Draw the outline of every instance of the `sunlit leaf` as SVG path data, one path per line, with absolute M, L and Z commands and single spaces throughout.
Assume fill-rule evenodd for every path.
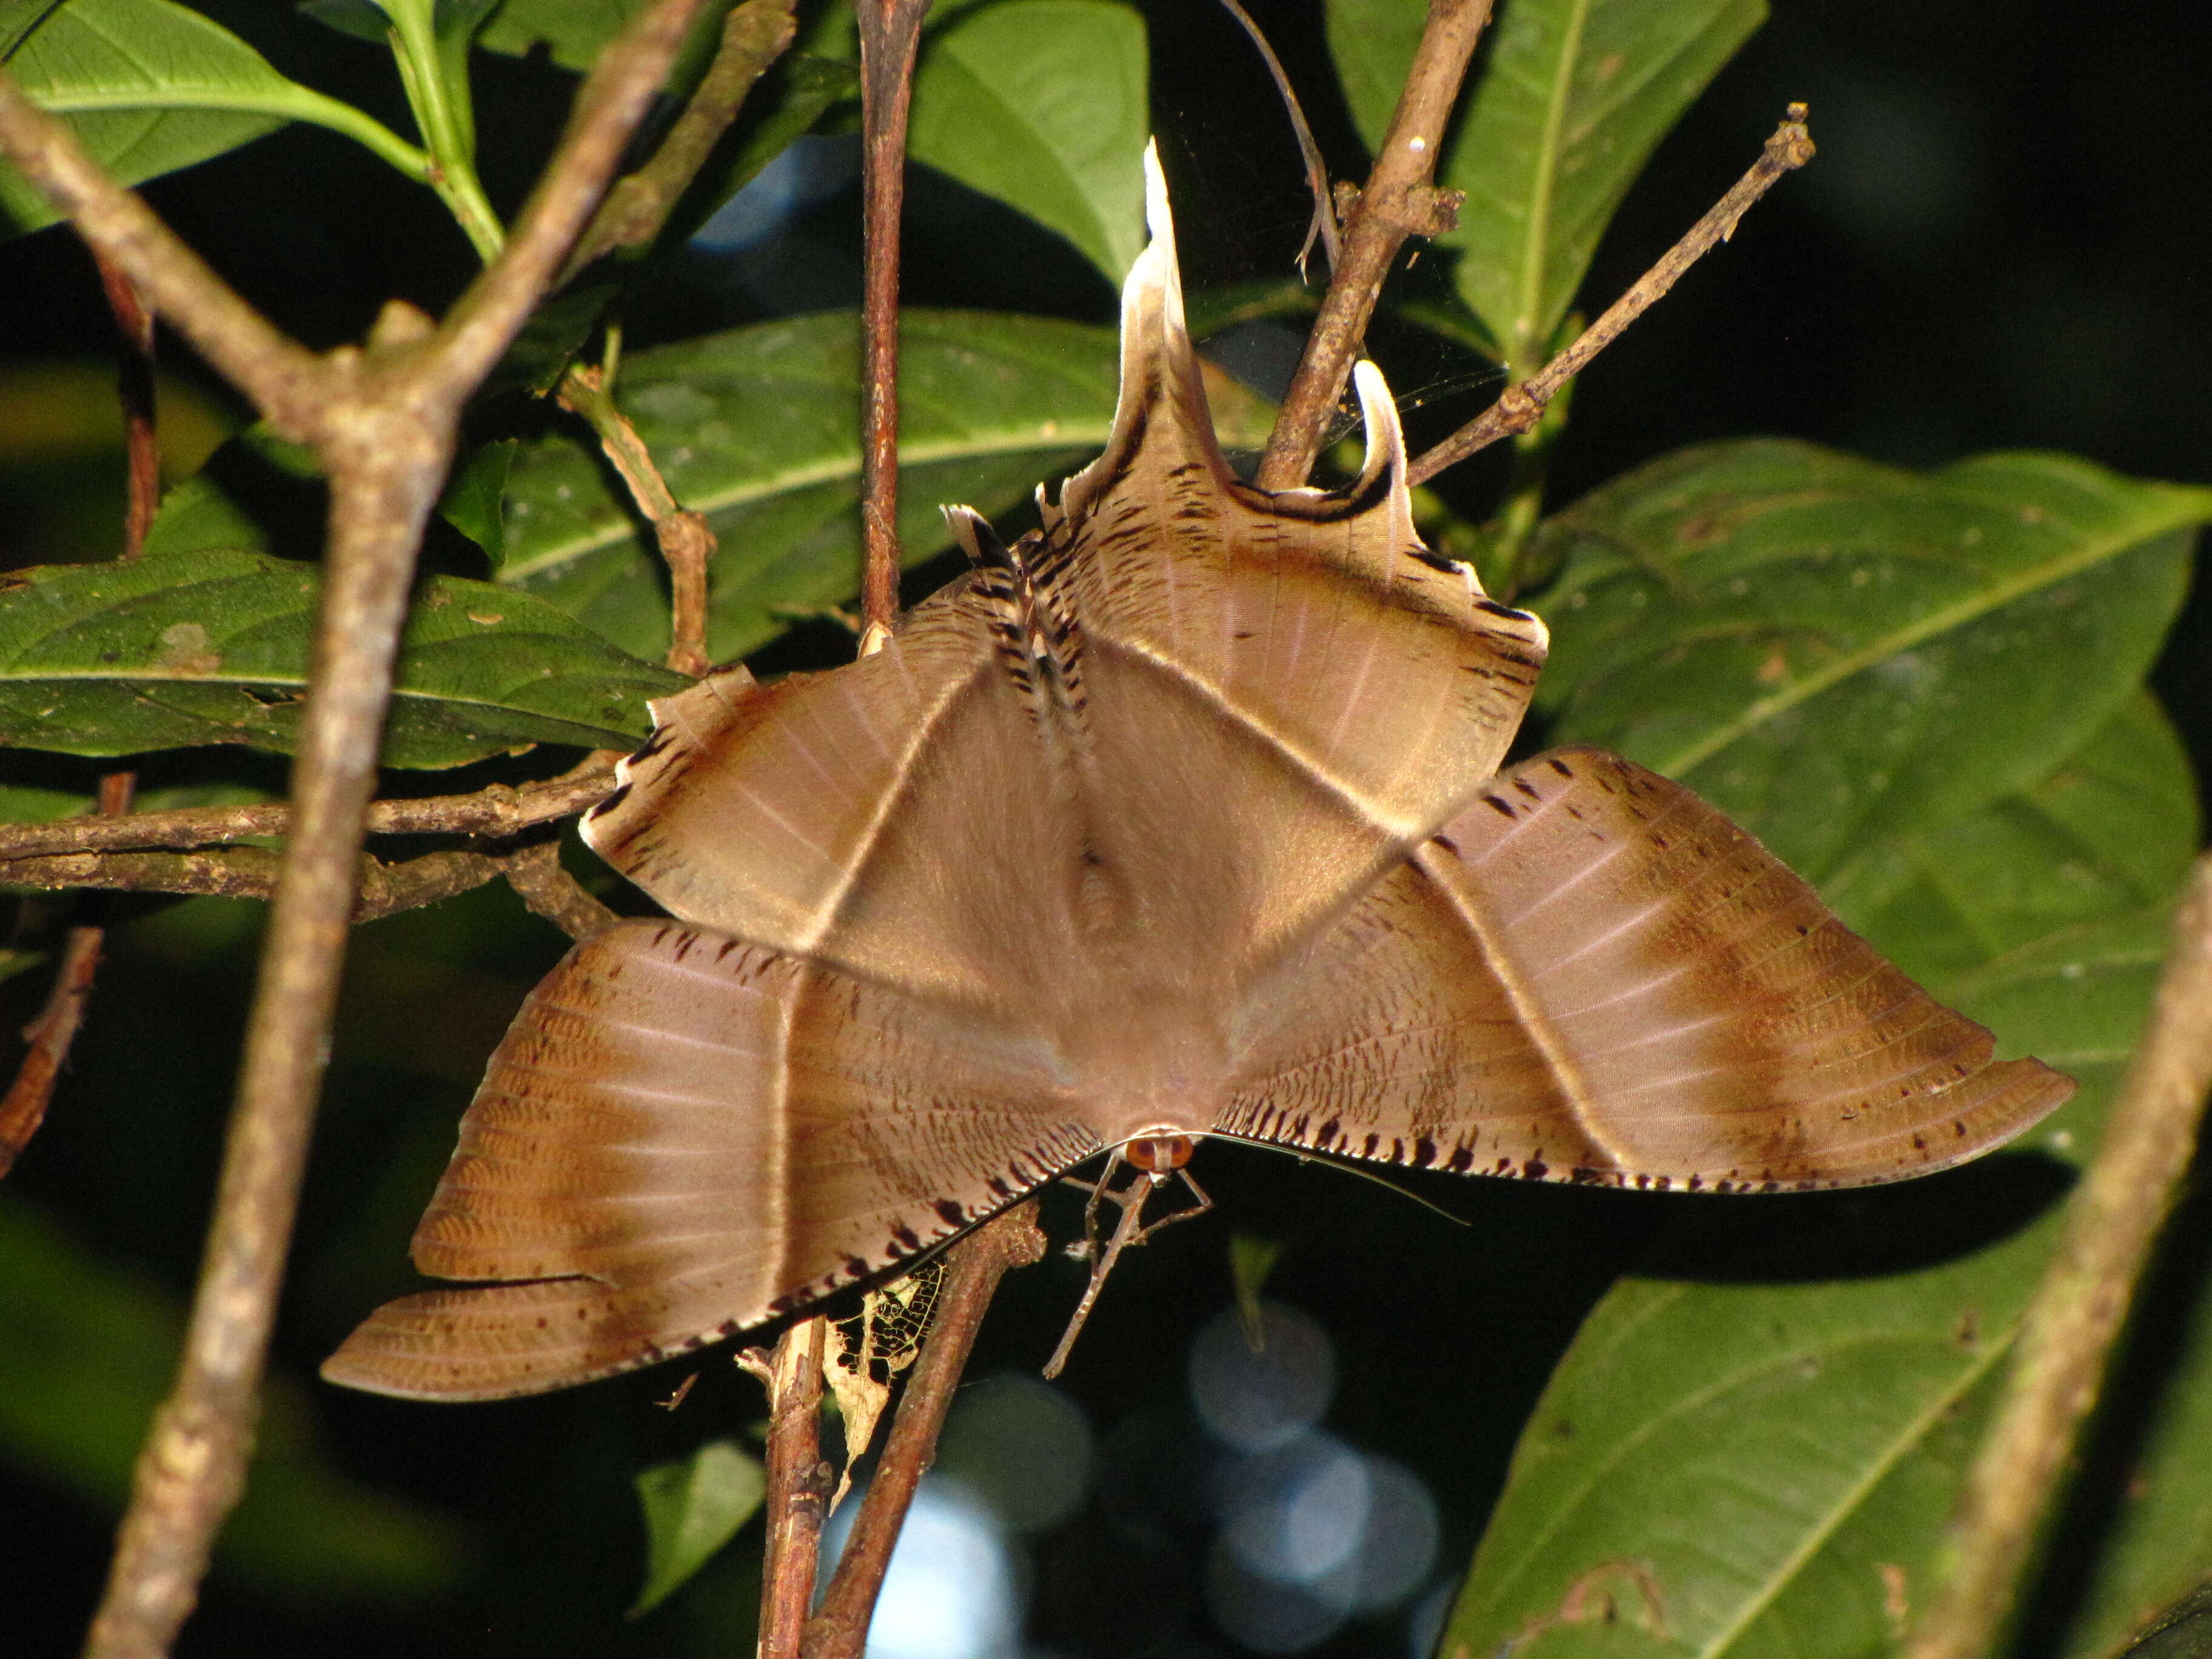
M 477 37 L 477 44 L 487 50 L 522 57 L 543 45 L 555 64 L 580 73 L 590 69 L 606 44 L 635 16 L 648 8 L 653 0 L 507 0 Z
M 133 184 L 204 161 L 295 119 L 322 125 L 358 140 L 413 177 L 424 175 L 422 154 L 362 112 L 286 78 L 244 41 L 195 10 L 161 0 L 0 0 L 0 40 L 21 30 L 6 66 L 35 102 L 69 120 L 94 159 L 123 184 Z M 0 164 L 0 213 L 16 232 L 38 228 L 58 217 L 38 191 L 12 170 Z
M 2142 1624 L 2140 1634 L 2124 1649 L 2127 1659 L 2201 1659 L 2212 1650 L 2212 1583 L 2197 1588 L 2174 1605 L 2160 1609 Z M 2200 1573 L 2207 1559 L 2200 1543 L 2197 1559 Z
M 720 541 L 710 597 L 710 652 L 723 660 L 757 648 L 799 615 L 844 601 L 858 588 L 859 329 L 852 313 L 795 318 L 625 355 L 617 397 L 659 464 L 679 501 L 707 514 Z M 959 501 L 991 514 L 1019 506 L 1039 482 L 1055 479 L 1105 441 L 1119 376 L 1113 330 L 997 313 L 908 311 L 902 319 L 901 537 L 910 561 L 949 546 L 939 505 Z M 641 542 L 636 520 L 584 438 L 562 434 L 525 447 L 509 477 L 506 556 L 496 579 L 548 599 L 638 656 L 665 651 L 667 617 L 656 554 Z M 1260 401 L 1216 374 L 1207 385 L 1225 444 L 1255 447 L 1266 438 L 1266 410 Z
M 1448 142 L 1437 182 L 1468 192 L 1456 229 L 1436 240 L 1439 247 L 1456 252 L 1459 289 L 1500 343 L 1516 376 L 1533 373 L 1569 307 L 1613 213 L 1658 143 L 1765 15 L 1761 0 L 1514 0 L 1499 9 L 1486 64 Z M 1370 147 L 1379 146 L 1419 39 L 1423 9 L 1396 0 L 1328 0 L 1328 37 L 1353 114 Z M 1765 136 L 1747 134 L 1747 149 Z
M 1146 34 L 1141 14 L 1113 0 L 1005 0 L 962 15 L 926 42 L 917 75 L 909 136 L 909 155 L 1009 204 L 1066 238 L 1117 283 L 1146 243 L 1140 155 L 1150 131 Z
M 1822 880 L 1854 853 L 1883 839 L 1954 819 L 2041 777 L 2133 696 L 2179 603 L 2187 578 L 2191 527 L 2212 514 L 2212 491 L 2128 480 L 2086 463 L 2051 455 L 1988 455 L 1920 476 L 1792 441 L 1749 441 L 1693 447 L 1647 465 L 1594 492 L 1546 525 L 1544 556 L 1567 560 L 1565 576 L 1539 604 L 1554 629 L 1554 652 L 1537 694 L 1558 737 L 1597 743 L 1680 778 L 1748 827 L 1802 875 Z
M 760 1506 L 765 1492 L 765 1472 L 760 1462 L 730 1440 L 708 1441 L 688 1457 L 646 1469 L 635 1480 L 647 1534 L 648 1559 L 645 1583 L 630 1616 L 645 1613 L 678 1589 L 733 1536 Z
M 1974 813 L 1919 836 L 1881 839 L 1856 852 L 1825 884 L 1826 896 L 1854 928 L 1881 941 L 1902 968 L 1924 981 L 1936 983 L 2072 925 L 2156 904 L 2177 890 L 2200 838 L 2198 804 L 2186 756 L 2169 720 L 2148 693 L 2140 691 L 2051 775 Z
M 2076 927 L 1942 988 L 1998 1030 L 2005 1049 L 2031 1048 L 2077 1076 L 2081 1092 L 2023 1143 L 2035 1156 L 2010 1155 L 1884 1192 L 1692 1206 L 1645 1270 L 1618 1285 L 1587 1321 L 1522 1436 L 1506 1486 L 1449 1626 L 1445 1647 L 1491 1654 L 1517 1638 L 1516 1656 L 1706 1655 L 1707 1659 L 1820 1659 L 1879 1651 L 1923 1601 L 1984 1387 L 2012 1336 L 2057 1230 L 2063 1166 L 2085 1154 L 2148 1006 L 2167 933 L 2163 908 Z
M 232 743 L 289 751 L 297 732 L 319 580 L 315 568 L 240 550 L 215 549 L 112 564 L 47 568 L 17 573 L 0 592 L 0 744 L 104 756 L 202 744 Z M 532 742 L 627 747 L 650 729 L 646 701 L 680 687 L 681 678 L 624 655 L 554 608 L 511 591 L 446 577 L 422 583 L 404 636 L 383 757 L 387 765 L 447 768 Z
M 2006 1152 L 1966 1169 L 1882 1191 L 1680 1209 L 1655 1255 L 1599 1304 L 1546 1391 L 1453 1617 L 1446 1648 L 1534 1653 L 1837 1659 L 1882 1650 L 1926 1602 L 1931 1566 L 1996 1370 L 2051 1248 L 2068 1170 L 2087 1156 L 2147 1009 L 2167 935 L 2167 903 L 2197 846 L 2198 814 L 2185 753 L 2140 684 L 2176 598 L 2174 530 L 2203 500 L 2041 458 L 1994 458 L 1919 479 L 1790 445 L 1694 451 L 1633 477 L 1684 484 L 1637 495 L 1625 479 L 1612 507 L 1559 526 L 1583 559 L 1553 602 L 1571 726 L 1584 703 L 1625 711 L 1620 665 L 1668 657 L 1674 675 L 1626 728 L 1694 744 L 1705 719 L 1755 731 L 1742 717 L 1792 677 L 1727 672 L 1738 637 L 1795 661 L 1808 641 L 1859 659 L 1819 691 L 1832 705 L 1773 774 L 1778 799 L 1856 765 L 1928 779 L 1946 767 L 1979 779 L 1975 787 L 1898 790 L 1839 839 L 1814 838 L 1786 811 L 1754 826 L 1827 852 L 1828 896 L 1874 943 L 1996 1034 L 2001 1054 L 2033 1053 L 2078 1079 L 2076 1098 Z M 1899 721 L 1885 661 L 1949 647 L 1942 683 L 2002 708 Z M 2063 626 L 2002 625 L 2014 608 L 2057 604 Z M 2030 690 L 2038 674 L 2057 674 L 2098 714 Z M 2095 663 L 2053 646 L 2075 629 L 2109 655 Z M 1735 465 L 1758 489 L 1704 488 Z

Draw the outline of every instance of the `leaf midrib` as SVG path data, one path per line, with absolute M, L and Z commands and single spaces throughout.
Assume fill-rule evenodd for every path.
M 1930 1428 L 1983 1378 L 2011 1346 L 2013 1337 L 2008 1334 L 2003 1342 L 1982 1342 L 1979 1362 L 1963 1369 L 1953 1387 L 1939 1391 L 1897 1436 L 1883 1457 L 1872 1461 L 1864 1474 L 1832 1505 L 1826 1523 L 1808 1530 L 1801 1545 L 1779 1564 L 1762 1593 L 1747 1599 L 1737 1619 L 1697 1650 L 1699 1659 L 1713 1659 L 1725 1650 L 1795 1578 L 1796 1575 L 1911 1449 L 1923 1439 Z
M 1520 266 L 1518 301 L 1513 326 L 1516 349 L 1515 378 L 1518 379 L 1534 372 L 1537 307 L 1540 298 L 1569 94 L 1592 0 L 1576 0 L 1567 11 L 1559 56 L 1554 69 L 1545 118 L 1541 128 Z
M 2165 504 L 2167 512 L 2083 541 L 2071 550 L 1930 611 L 1890 633 L 1880 635 L 1769 696 L 1747 704 L 1740 714 L 1665 758 L 1654 761 L 1654 769 L 1678 779 L 1758 727 L 1883 660 L 2138 546 L 2212 517 L 2212 491 L 2174 489 Z
M 1048 438 L 1030 424 L 1017 436 L 1012 432 L 931 443 L 904 443 L 900 449 L 900 469 L 945 461 L 1033 452 L 1094 448 L 1103 446 L 1110 428 L 1110 418 L 1065 424 Z M 860 456 L 855 453 L 793 468 L 720 490 L 688 495 L 686 502 L 693 510 L 709 514 L 859 474 Z M 602 534 L 580 538 L 501 568 L 495 580 L 507 586 L 635 538 L 634 528 L 625 518 Z
M 1742 1613 L 1710 1641 L 1686 1650 L 1698 1659 L 1716 1659 L 1793 1579 L 1796 1573 L 1821 1547 L 1911 1447 L 2010 1348 L 2010 1334 L 2002 1342 L 1984 1342 L 1979 1362 L 1965 1369 L 1953 1386 L 1937 1391 L 1930 1402 L 1911 1418 L 1887 1449 L 1829 1509 L 1826 1522 L 1809 1530 L 1802 1543 L 1778 1564 L 1761 1593 L 1747 1598 Z M 1502 1591 L 1523 1575 L 1529 1562 L 1541 1559 L 1549 1539 L 1596 1487 L 1605 1470 L 1617 1465 L 1627 1452 L 1652 1437 L 1661 1425 L 1752 1377 L 1788 1367 L 1771 1355 L 1737 1369 L 1668 1405 L 1615 1444 L 1611 1454 L 1555 1512 L 1551 1521 L 1489 1603 L 1493 1609 L 1504 1601 Z M 1818 1352 L 1827 1356 L 1856 1346 L 1927 1339 L 1926 1334 L 1893 1331 L 1868 1334 L 1822 1346 Z M 1802 1358 L 1793 1352 L 1784 1360 Z
M 0 687 L 67 686 L 88 684 L 132 684 L 203 685 L 220 687 L 269 687 L 305 690 L 310 682 L 304 673 L 229 674 L 218 672 L 201 674 L 142 668 L 89 671 L 62 671 L 34 674 L 0 669 Z M 599 721 L 532 708 L 514 702 L 483 696 L 461 696 L 394 684 L 392 698 L 459 708 L 481 708 L 594 729 L 614 730 Z M 537 679 L 524 682 L 532 686 L 556 682 Z M 573 674 L 558 678 L 588 679 L 596 677 Z M 190 713 L 191 719 L 209 720 L 209 716 Z

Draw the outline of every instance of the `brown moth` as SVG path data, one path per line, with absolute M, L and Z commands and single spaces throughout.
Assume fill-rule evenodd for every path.
M 1468 1173 L 1676 1191 L 1770 1192 L 1879 1183 L 1946 1168 L 1998 1145 L 2063 1102 L 2072 1083 L 2031 1059 L 1996 1063 L 1989 1032 L 1938 1004 L 1850 932 L 1753 839 L 1680 786 L 1608 753 L 1566 748 L 1498 772 L 1547 650 L 1543 623 L 1485 597 L 1471 569 L 1426 550 L 1413 528 L 1401 428 L 1379 372 L 1358 366 L 1367 461 L 1350 489 L 1267 494 L 1238 481 L 1219 453 L 1186 327 L 1164 187 L 1149 166 L 1152 240 L 1124 287 L 1120 402 L 1109 445 L 1011 548 L 965 508 L 948 514 L 975 569 L 909 613 L 884 650 L 837 670 L 758 687 L 738 670 L 656 704 L 656 731 L 584 828 L 589 843 L 678 919 L 621 923 L 576 947 L 530 997 L 495 1055 L 412 1250 L 425 1273 L 475 1285 L 407 1297 L 375 1312 L 324 1367 L 332 1381 L 406 1397 L 479 1400 L 579 1383 L 730 1335 L 910 1261 L 1099 1152 L 1121 1148 L 1152 1181 L 1204 1136 Z

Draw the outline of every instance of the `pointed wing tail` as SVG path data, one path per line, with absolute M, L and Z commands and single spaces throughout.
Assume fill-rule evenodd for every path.
M 1811 890 L 1747 835 L 1681 786 L 1602 751 L 1573 749 L 1541 756 L 1504 774 L 1304 961 L 1276 1020 L 1252 1039 L 1249 1079 L 1217 1126 L 1218 1132 L 1358 1156 L 1483 1173 L 1667 1189 L 1771 1191 L 1872 1184 L 1929 1172 L 1968 1159 L 2019 1133 L 2070 1097 L 2073 1081 L 2031 1059 L 1996 1061 L 1990 1033 L 1938 1002 L 1837 920 Z
M 417 1267 L 442 1279 L 499 1282 L 405 1297 L 374 1314 L 323 1368 L 330 1380 L 389 1395 L 447 1399 L 490 1398 L 563 1386 L 655 1360 L 753 1326 L 936 1246 L 1100 1147 L 1096 1138 L 1054 1115 L 1059 1083 L 1018 1044 L 908 999 L 734 940 L 672 924 L 623 923 L 579 945 L 526 1001 L 462 1124 L 460 1144 L 413 1243 Z

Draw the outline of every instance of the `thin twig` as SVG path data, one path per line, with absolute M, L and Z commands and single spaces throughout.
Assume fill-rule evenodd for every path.
M 565 372 L 556 393 L 560 403 L 591 423 L 605 453 L 641 512 L 654 528 L 657 542 L 670 573 L 672 589 L 671 643 L 665 663 L 671 670 L 699 678 L 710 666 L 706 643 L 708 575 L 718 543 L 704 515 L 680 507 L 645 443 L 615 402 L 603 368 L 578 364 Z
M 1295 261 L 1302 277 L 1316 240 L 1322 245 L 1329 270 L 1334 273 L 1340 260 L 1340 233 L 1327 167 L 1292 85 L 1270 42 L 1238 0 L 1219 0 L 1249 36 L 1268 69 L 1293 130 L 1306 173 L 1313 206 L 1308 230 Z
M 1530 431 L 1540 421 L 1545 407 L 1568 381 L 1669 289 L 1685 271 L 1720 242 L 1731 239 L 1741 217 L 1784 173 L 1804 166 L 1816 152 L 1806 125 L 1808 106 L 1794 102 L 1756 163 L 1671 249 L 1580 336 L 1529 380 L 1508 389 L 1483 414 L 1418 458 L 1410 467 L 1409 480 L 1416 485 L 1506 435 Z
M 581 765 L 559 778 L 518 787 L 498 783 L 468 795 L 373 801 L 365 827 L 370 835 L 470 835 L 497 838 L 579 813 L 602 800 L 614 788 L 614 753 L 597 750 Z M 271 802 L 228 807 L 180 809 L 111 817 L 80 817 L 45 823 L 0 824 L 0 861 L 66 853 L 208 846 L 287 833 L 292 815 L 289 803 Z
M 768 1388 L 771 1414 L 767 1448 L 767 1534 L 758 1648 L 759 1659 L 797 1659 L 811 1609 L 817 1571 L 820 1538 L 834 1483 L 832 1468 L 820 1455 L 818 1431 L 828 1322 L 818 1316 L 801 1320 L 785 1331 L 770 1358 L 763 1363 L 754 1350 L 749 1364 Z
M 88 896 L 76 902 L 77 918 L 67 932 L 46 1003 L 23 1030 L 27 1050 L 0 1105 L 0 1176 L 9 1172 L 44 1121 L 94 988 L 105 945 L 104 903 Z M 122 561 L 137 559 L 159 506 L 161 488 L 155 367 L 155 320 L 129 276 L 94 248 L 93 254 L 118 331 L 118 394 L 125 432 L 126 487 Z M 101 775 L 95 809 L 110 820 L 129 812 L 136 788 L 136 774 L 126 769 Z
M 509 884 L 532 910 L 579 940 L 591 937 L 615 921 L 617 914 L 585 890 L 562 865 L 558 836 L 520 849 L 500 860 L 501 871 Z
M 504 854 L 446 848 L 390 865 L 363 854 L 357 870 L 357 898 L 349 920 L 356 925 L 452 897 L 503 876 L 531 909 L 580 940 L 613 921 L 616 914 L 590 895 L 558 864 L 558 842 L 548 840 Z M 276 895 L 283 855 L 267 848 L 243 846 L 195 852 L 142 851 L 61 854 L 0 861 L 0 886 L 47 890 L 123 891 L 266 900 Z M 8 1121 L 8 1109 L 0 1108 L 0 1123 Z
M 888 630 L 896 615 L 901 552 L 897 530 L 899 280 L 906 138 L 919 32 L 930 0 L 860 0 L 858 11 L 863 100 L 864 261 L 861 504 L 863 538 L 862 614 L 866 625 Z
M 0 886 L 57 890 L 122 891 L 270 901 L 276 894 L 283 855 L 270 849 L 243 845 L 196 852 L 142 851 L 62 854 L 0 862 Z M 363 855 L 356 870 L 357 897 L 348 920 L 357 924 L 456 896 L 508 873 L 501 855 L 464 849 L 445 849 L 390 865 Z
M 366 345 L 319 357 L 277 332 L 87 155 L 69 127 L 43 114 L 0 74 L 0 149 L 285 434 L 313 445 L 331 487 L 326 568 L 295 779 L 289 833 L 263 956 L 204 1270 L 174 1390 L 161 1408 L 140 1457 L 105 1597 L 87 1643 L 92 1659 L 153 1659 L 166 1652 L 195 1601 L 214 1537 L 239 1494 L 258 1408 L 258 1385 L 325 1057 L 398 633 L 422 528 L 450 462 L 461 407 L 539 301 L 604 191 L 678 48 L 696 0 L 665 0 L 618 37 L 585 83 L 556 155 L 525 207 L 507 247 L 437 325 L 403 302 L 387 303 Z
M 137 558 L 161 502 L 161 483 L 155 374 L 155 318 L 128 275 L 94 249 L 94 257 L 118 331 L 118 392 L 125 428 L 127 496 L 122 560 Z
M 1461 194 L 1435 188 L 1432 180 L 1445 127 L 1475 46 L 1492 11 L 1492 0 L 1431 0 L 1428 16 L 1406 85 L 1368 182 L 1352 207 L 1344 229 L 1341 254 L 1255 479 L 1263 489 L 1285 490 L 1304 484 L 1391 264 L 1408 235 L 1435 235 L 1452 227 Z
M 51 990 L 40 1012 L 22 1029 L 27 1051 L 4 1097 L 0 1099 L 0 1176 L 7 1175 L 42 1124 L 61 1070 L 64 1065 L 93 986 L 102 951 L 104 927 L 95 923 L 82 921 L 68 928 Z
M 945 1281 L 922 1352 L 909 1376 L 885 1446 L 819 1611 L 807 1625 L 802 1659 L 862 1659 L 867 1631 L 892 1552 L 921 1475 L 934 1458 L 938 1437 L 985 1313 L 1004 1273 L 1042 1259 L 1045 1243 L 1030 1200 L 976 1230 L 949 1251 Z
M 266 899 L 273 896 L 282 855 L 258 847 L 239 847 L 204 852 L 131 852 L 60 854 L 0 863 L 0 884 L 26 889 L 126 891 Z
M 2020 1332 L 2002 1396 L 1968 1474 L 1945 1553 L 1951 1569 L 1905 1650 L 1907 1659 L 1973 1659 L 1993 1650 L 2045 1515 L 2093 1405 L 2136 1285 L 2191 1162 L 2212 1075 L 2212 854 L 2197 860 L 2179 910 L 2148 1025 L 2121 1083 L 2093 1161 L 2069 1202 L 2063 1231 Z
M 648 248 L 740 109 L 758 78 L 787 52 L 795 33 L 795 0 L 744 0 L 725 18 L 719 50 L 678 118 L 670 126 L 649 161 L 615 183 L 571 252 L 554 286 L 562 288 L 592 263 L 608 254 Z
M 794 0 L 747 0 L 727 16 L 715 58 L 649 161 L 614 185 L 572 251 L 555 285 L 564 285 L 592 262 L 608 254 L 643 250 L 651 245 L 763 73 L 788 48 L 795 30 Z M 711 665 L 706 646 L 708 575 L 718 544 L 704 515 L 681 507 L 646 445 L 615 402 L 611 384 L 614 362 L 611 344 L 603 366 L 572 365 L 561 378 L 557 400 L 588 422 L 640 510 L 652 525 L 672 581 L 672 622 L 667 666 L 696 678 Z

